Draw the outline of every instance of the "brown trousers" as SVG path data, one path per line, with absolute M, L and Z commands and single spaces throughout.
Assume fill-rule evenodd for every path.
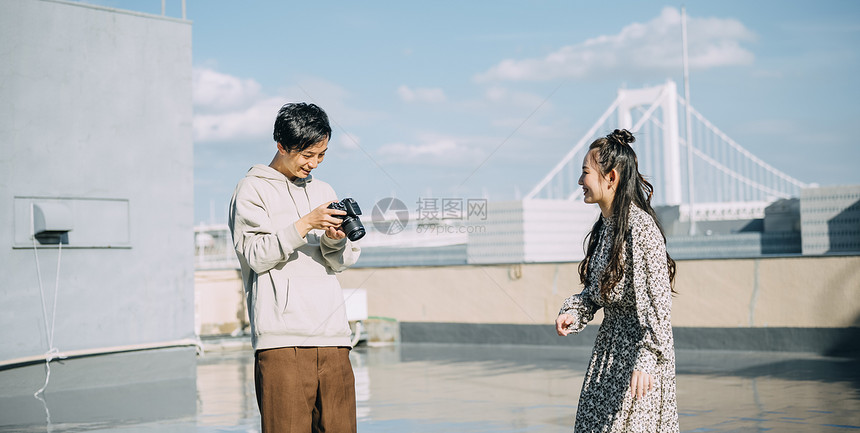
M 262 433 L 355 433 L 357 429 L 354 377 L 349 358 L 349 347 L 287 347 L 283 348 L 259 350 L 255 354 L 255 380 L 257 400 L 261 415 Z

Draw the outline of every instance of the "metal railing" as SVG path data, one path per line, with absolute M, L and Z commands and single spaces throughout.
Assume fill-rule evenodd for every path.
M 223 269 L 238 269 L 240 265 L 234 250 L 230 233 L 226 224 L 221 224 L 217 225 L 199 225 L 194 228 L 195 238 L 195 269 L 200 270 Z

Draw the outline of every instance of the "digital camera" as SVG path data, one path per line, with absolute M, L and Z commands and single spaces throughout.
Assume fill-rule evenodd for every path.
M 345 211 L 347 215 L 331 215 L 333 216 L 342 219 L 341 228 L 346 234 L 350 241 L 356 241 L 362 238 L 366 233 L 365 229 L 358 216 L 362 214 L 357 202 L 351 198 L 345 198 L 338 202 L 333 202 L 327 208 Z

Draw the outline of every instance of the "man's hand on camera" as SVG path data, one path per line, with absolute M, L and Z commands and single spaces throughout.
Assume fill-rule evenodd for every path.
M 336 234 L 329 234 L 329 229 L 334 229 L 342 234 L 341 238 L 346 235 L 341 231 L 337 229 L 343 220 L 332 215 L 346 215 L 345 211 L 334 209 L 329 209 L 328 205 L 335 201 L 330 201 L 316 208 L 295 222 L 295 226 L 300 236 L 304 237 L 313 229 L 326 230 L 326 234 L 333 239 L 341 239 L 335 238 Z

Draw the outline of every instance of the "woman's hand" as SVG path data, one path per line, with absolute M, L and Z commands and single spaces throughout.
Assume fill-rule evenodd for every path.
M 635 398 L 640 399 L 644 397 L 646 393 L 653 389 L 654 379 L 652 375 L 638 370 L 634 370 L 631 377 L 630 387 L 632 396 Z
M 567 336 L 571 332 L 568 328 L 572 325 L 574 320 L 573 316 L 566 314 L 560 314 L 556 321 L 556 329 L 559 336 Z

